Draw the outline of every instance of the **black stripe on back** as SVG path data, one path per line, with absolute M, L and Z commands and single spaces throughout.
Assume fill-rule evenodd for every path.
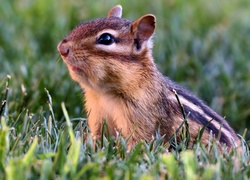
M 182 87 L 176 83 L 167 78 L 166 79 L 168 82 L 172 87 L 172 88 L 176 90 L 177 94 L 181 96 L 185 99 L 191 103 L 195 105 L 203 111 L 208 116 L 215 121 L 216 121 L 220 124 L 223 124 L 223 127 L 231 133 L 235 133 L 234 132 L 232 129 L 224 119 L 209 107 L 208 106 L 204 104 L 204 102 L 197 97 L 192 93 L 186 89 Z M 190 111 L 191 112 L 195 110 Z
M 189 115 L 189 119 L 191 119 L 191 120 L 196 122 L 197 123 L 203 125 L 201 126 L 205 126 L 208 122 L 209 121 L 206 117 L 202 116 L 199 112 L 193 110 L 189 107 L 185 105 L 183 105 L 186 115 L 187 113 L 191 113 Z M 213 135 L 214 133 L 217 138 L 220 130 L 216 128 L 212 121 L 207 127 L 207 130 L 210 132 L 211 129 L 213 133 Z M 231 145 L 231 142 L 226 135 L 222 132 L 221 131 L 221 136 L 219 140 L 219 141 L 228 145 Z M 222 128 L 224 127 L 222 124 Z

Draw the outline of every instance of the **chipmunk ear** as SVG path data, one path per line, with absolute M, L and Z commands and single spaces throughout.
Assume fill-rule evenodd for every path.
M 120 5 L 116 5 L 116 6 L 112 8 L 109 12 L 107 16 L 107 18 L 112 17 L 116 17 L 121 18 L 122 14 L 122 6 Z
M 140 49 L 144 41 L 148 41 L 153 34 L 155 29 L 155 25 L 156 19 L 154 15 L 150 14 L 146 15 L 145 15 L 140 18 L 132 23 L 131 28 L 131 32 L 134 36 L 135 44 L 137 49 Z

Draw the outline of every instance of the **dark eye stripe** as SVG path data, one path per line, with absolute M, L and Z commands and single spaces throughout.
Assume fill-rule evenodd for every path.
M 109 45 L 113 44 L 115 41 L 114 35 L 113 37 L 112 35 L 108 33 L 105 33 L 101 35 L 97 40 L 97 42 L 98 44 Z

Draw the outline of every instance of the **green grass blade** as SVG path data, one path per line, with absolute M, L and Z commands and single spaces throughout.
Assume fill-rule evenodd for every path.
M 179 169 L 178 164 L 173 154 L 164 154 L 160 159 L 164 164 L 166 167 L 167 172 L 167 176 L 171 179 L 179 179 Z
M 6 121 L 4 117 L 1 117 L 0 134 L 0 173 L 3 173 L 6 166 L 6 160 L 5 158 L 9 149 L 9 140 L 8 133 L 9 129 L 6 125 L 6 124 L 5 120 Z

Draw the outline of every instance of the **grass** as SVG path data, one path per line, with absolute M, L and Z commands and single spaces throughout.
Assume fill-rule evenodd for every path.
M 153 179 L 157 178 L 179 179 L 183 178 L 188 179 L 215 179 L 219 178 L 232 179 L 246 179 L 250 176 L 249 159 L 249 154 L 241 155 L 235 149 L 229 152 L 225 150 L 220 154 L 218 149 L 220 145 L 216 142 L 211 140 L 211 144 L 206 147 L 202 146 L 199 142 L 191 149 L 186 149 L 186 138 L 181 142 L 176 149 L 168 153 L 166 146 L 163 142 L 163 138 L 156 133 L 156 138 L 151 142 L 141 142 L 134 147 L 128 155 L 125 140 L 121 136 L 113 137 L 103 135 L 101 141 L 97 141 L 95 145 L 91 137 L 86 123 L 86 119 L 79 118 L 75 119 L 70 119 L 64 103 L 60 104 L 66 121 L 59 126 L 54 118 L 54 113 L 52 99 L 48 91 L 46 89 L 48 103 L 46 109 L 50 112 L 47 117 L 41 110 L 38 119 L 34 114 L 30 114 L 27 110 L 22 112 L 21 117 L 7 126 L 10 117 L 8 116 L 8 79 L 4 90 L 2 102 L 7 102 L 6 104 L 1 106 L 1 122 L 0 137 L 1 141 L 0 156 L 0 175 L 1 179 L 20 179 L 21 176 L 24 179 L 77 179 L 81 178 L 94 179 L 98 178 L 111 179 Z M 17 129 L 19 123 L 22 125 L 21 129 Z M 236 158 L 239 160 L 237 168 Z M 104 125 L 103 132 L 107 131 Z M 21 118 L 23 122 L 19 122 Z
M 234 151 L 218 154 L 218 144 L 212 141 L 209 147 L 203 147 L 199 143 L 191 149 L 185 149 L 185 140 L 180 146 L 183 151 L 166 152 L 166 146 L 158 135 L 153 142 L 141 142 L 127 155 L 126 140 L 119 136 L 115 137 L 103 136 L 102 141 L 98 142 L 94 148 L 93 141 L 90 136 L 83 109 L 82 93 L 78 85 L 71 81 L 66 68 L 56 51 L 56 45 L 68 32 L 80 22 L 106 15 L 108 10 L 118 2 L 98 0 L 94 2 L 89 0 L 82 1 L 70 0 L 66 2 L 47 0 L 38 0 L 32 1 L 16 0 L 8 1 L 0 0 L 0 59 L 1 65 L 0 78 L 1 102 L 0 115 L 1 119 L 0 130 L 0 179 L 72 179 L 83 178 L 94 179 L 98 178 L 109 179 L 232 179 L 246 179 L 250 178 L 249 155 L 243 156 Z M 130 2 L 118 1 L 123 7 L 123 18 L 135 19 L 147 13 L 155 14 L 157 18 L 157 28 L 155 38 L 154 57 L 162 72 L 176 81 L 187 87 L 200 96 L 205 102 L 219 113 L 226 117 L 232 127 L 247 140 L 250 138 L 250 132 L 244 129 L 250 129 L 249 119 L 250 115 L 250 83 L 249 74 L 250 66 L 248 62 L 250 42 L 249 38 L 250 26 L 248 21 L 250 4 L 249 0 L 230 0 L 212 1 L 195 0 L 191 2 L 182 0 L 170 1 L 161 0 L 157 1 L 144 0 Z M 239 172 L 235 168 L 235 159 L 239 159 Z M 11 79 L 6 76 L 10 75 Z

